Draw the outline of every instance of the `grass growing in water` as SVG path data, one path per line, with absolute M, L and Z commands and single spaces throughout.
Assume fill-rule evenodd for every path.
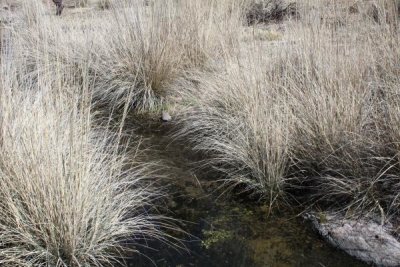
M 399 70 L 399 37 L 397 29 L 390 24 L 380 24 L 367 17 L 348 15 L 347 10 L 334 5 L 309 1 L 303 6 L 299 21 L 286 24 L 286 36 L 278 48 L 253 42 L 244 52 L 239 52 L 236 57 L 225 61 L 221 72 L 214 75 L 195 74 L 182 83 L 183 98 L 189 100 L 189 106 L 181 117 L 176 136 L 191 143 L 194 150 L 202 152 L 206 159 L 206 166 L 219 170 L 232 185 L 239 184 L 272 203 L 278 198 L 295 200 L 295 203 L 310 204 L 321 203 L 327 208 L 336 208 L 364 213 L 374 212 L 380 214 L 383 209 L 387 215 L 397 214 L 395 208 L 398 197 L 396 186 L 398 180 L 397 139 L 391 130 L 397 123 L 387 121 L 397 117 L 397 108 L 391 104 L 396 91 L 400 87 L 397 78 Z M 386 5 L 382 3 L 381 9 L 385 11 Z M 380 15 L 392 14 L 389 10 Z M 270 53 L 264 51 L 271 49 Z
M 177 137 L 207 157 L 207 166 L 218 170 L 225 182 L 265 199 L 272 205 L 283 199 L 304 204 L 322 203 L 328 208 L 338 208 L 365 213 L 378 212 L 385 216 L 398 215 L 399 200 L 398 191 L 399 172 L 398 151 L 399 38 L 397 18 L 385 3 L 380 3 L 372 17 L 368 17 L 368 12 L 350 13 L 329 1 L 303 1 L 297 21 L 283 22 L 282 37 L 276 47 L 264 45 L 263 41 L 240 38 L 247 16 L 232 1 L 167 1 L 127 5 L 117 2 L 100 17 L 89 11 L 79 17 L 52 17 L 40 2 L 26 2 L 16 23 L 12 25 L 12 62 L 2 63 L 2 105 L 0 155 L 1 188 L 0 225 L 0 263 L 11 265 L 49 264 L 58 266 L 105 265 L 118 258 L 128 237 L 149 236 L 163 238 L 154 217 L 147 215 L 147 206 L 158 193 L 147 187 L 142 169 L 126 170 L 124 156 L 116 152 L 118 138 L 100 132 L 92 118 L 92 109 L 107 106 L 124 110 L 124 120 L 128 110 L 141 113 L 159 109 L 170 94 L 177 96 L 179 115 Z M 19 70 L 16 76 L 11 72 L 12 66 Z
M 155 202 L 163 196 L 162 192 L 153 186 L 155 182 L 154 171 L 155 165 L 151 163 L 136 163 L 136 158 L 125 156 L 126 147 L 120 146 L 120 136 L 108 131 L 95 121 L 88 87 L 73 77 L 67 79 L 62 66 L 53 72 L 58 74 L 59 80 L 40 74 L 45 72 L 40 67 L 47 66 L 43 59 L 36 75 L 26 76 L 25 64 L 17 65 L 22 61 L 22 57 L 10 62 L 2 62 L 0 84 L 0 129 L 0 266 L 108 266 L 123 263 L 125 254 L 140 253 L 138 246 L 143 246 L 143 240 L 158 239 L 167 242 L 168 236 L 163 229 L 172 227 L 171 221 L 157 213 Z M 51 66 L 55 66 L 57 62 L 50 61 Z M 82 77 L 88 76 L 82 73 Z

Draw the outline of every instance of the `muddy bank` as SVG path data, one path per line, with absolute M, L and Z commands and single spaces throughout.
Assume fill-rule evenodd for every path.
M 177 249 L 161 242 L 147 241 L 145 245 L 156 249 L 140 248 L 146 256 L 136 257 L 129 259 L 130 266 L 225 266 L 367 266 L 344 253 L 330 246 L 315 233 L 304 219 L 297 216 L 297 211 L 283 211 L 271 213 L 269 206 L 233 197 L 229 194 L 224 194 L 215 181 L 219 177 L 213 177 L 209 174 L 194 171 L 199 164 L 196 157 L 185 151 L 184 146 L 172 142 L 165 134 L 165 129 L 160 128 L 150 131 L 142 131 L 143 136 L 151 149 L 148 156 L 154 160 L 161 160 L 166 167 L 162 172 L 170 178 L 168 190 L 171 197 L 168 201 L 168 215 L 182 221 L 179 225 L 187 234 L 176 232 L 170 234 L 181 238 L 184 249 Z

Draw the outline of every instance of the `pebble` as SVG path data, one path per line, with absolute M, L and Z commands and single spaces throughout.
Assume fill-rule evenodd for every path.
M 162 114 L 162 119 L 161 117 L 162 121 L 167 122 L 171 120 L 172 119 L 169 113 L 165 111 L 163 111 Z

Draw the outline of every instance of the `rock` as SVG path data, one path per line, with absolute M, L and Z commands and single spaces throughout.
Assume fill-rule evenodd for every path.
M 169 113 L 165 111 L 163 111 L 162 114 L 162 119 L 161 117 L 162 121 L 167 122 L 171 120 L 172 119 Z
M 400 266 L 400 242 L 393 236 L 391 226 L 387 225 L 381 225 L 370 219 L 346 219 L 331 215 L 326 215 L 320 216 L 317 214 L 309 213 L 304 217 L 311 222 L 314 229 L 328 242 L 335 247 L 340 249 L 362 261 L 379 266 Z

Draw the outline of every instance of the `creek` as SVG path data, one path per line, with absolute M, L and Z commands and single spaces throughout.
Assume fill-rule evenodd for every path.
M 162 242 L 148 241 L 148 245 L 154 249 L 144 248 L 140 250 L 147 256 L 136 256 L 129 260 L 129 266 L 175 266 L 184 267 L 188 266 L 209 267 L 215 266 L 222 267 L 297 266 L 335 266 L 339 267 L 348 266 L 369 266 L 354 259 L 343 252 L 333 248 L 324 242 L 296 212 L 276 209 L 271 213 L 269 206 L 224 192 L 215 181 L 217 178 L 205 173 L 194 171 L 199 165 L 198 159 L 176 142 L 172 142 L 163 129 L 142 132 L 150 148 L 150 156 L 153 160 L 162 161 L 167 168 L 162 172 L 171 176 L 168 189 L 169 199 L 167 203 L 169 216 L 182 221 L 178 224 L 187 234 L 175 233 L 182 241 L 183 249 L 178 249 Z

